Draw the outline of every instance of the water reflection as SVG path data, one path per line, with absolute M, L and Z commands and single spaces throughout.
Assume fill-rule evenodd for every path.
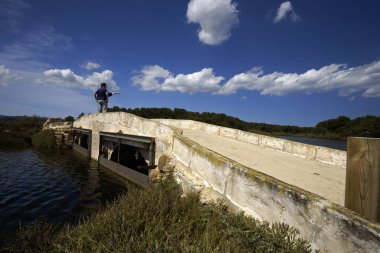
M 103 168 L 98 168 L 97 162 L 88 160 L 84 157 L 70 150 L 62 150 L 52 153 L 43 153 L 32 150 L 24 150 L 20 151 L 0 151 L 0 235 L 21 225 L 31 224 L 40 218 L 44 218 L 51 222 L 61 222 L 66 221 L 74 223 L 81 217 L 85 216 L 93 210 L 114 199 L 120 194 L 126 192 L 126 182 L 119 179 L 113 174 Z

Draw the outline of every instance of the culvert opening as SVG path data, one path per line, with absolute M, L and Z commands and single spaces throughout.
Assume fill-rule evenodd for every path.
M 99 153 L 99 163 L 132 181 L 137 181 L 138 184 L 144 185 L 148 183 L 150 170 L 156 167 L 154 164 L 155 158 L 155 139 L 151 137 L 132 135 L 117 134 L 101 132 L 100 134 Z
M 91 142 L 92 134 L 91 130 L 74 128 L 73 131 L 73 139 L 72 143 L 73 149 L 74 150 L 84 155 L 89 159 L 90 159 L 91 155 Z

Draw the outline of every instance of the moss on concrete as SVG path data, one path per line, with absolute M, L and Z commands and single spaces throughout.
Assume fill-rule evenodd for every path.
M 220 169 L 227 169 L 226 163 L 228 163 L 232 165 L 227 167 L 232 171 L 240 174 L 247 178 L 248 181 L 262 186 L 266 184 L 268 188 L 278 192 L 280 196 L 288 195 L 296 202 L 303 206 L 305 213 L 310 212 L 309 207 L 315 203 L 321 203 L 334 212 L 345 217 L 341 220 L 347 219 L 350 220 L 354 223 L 360 224 L 363 228 L 363 232 L 368 231 L 363 227 L 367 227 L 373 230 L 372 236 L 377 237 L 380 233 L 380 224 L 373 223 L 362 218 L 353 212 L 341 206 L 326 200 L 320 196 L 292 185 L 286 183 L 270 176 L 241 164 L 202 146 L 190 139 L 181 135 L 176 135 L 176 138 L 184 145 L 202 157 L 204 157 Z

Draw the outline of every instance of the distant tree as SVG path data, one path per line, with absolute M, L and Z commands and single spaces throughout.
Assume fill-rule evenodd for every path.
M 348 135 L 349 134 L 349 130 L 351 126 L 351 119 L 345 116 L 340 116 L 335 119 L 331 119 L 324 121 L 318 123 L 315 127 L 315 133 L 325 135 L 333 134 L 342 138 Z
M 76 118 L 78 119 L 86 114 L 82 113 L 84 112 L 80 113 L 78 117 Z
M 64 121 L 71 121 L 69 122 L 74 121 L 74 117 L 70 116 L 66 116 L 68 117 L 64 118 Z
M 340 116 L 336 118 L 320 122 L 314 127 L 298 127 L 300 126 L 278 125 L 243 121 L 236 117 L 229 116 L 225 114 L 221 113 L 203 112 L 203 113 L 187 111 L 187 110 L 179 108 L 169 109 L 171 108 L 122 108 L 115 106 L 109 109 L 109 111 L 122 111 L 146 118 L 157 118 L 180 119 L 185 119 L 198 121 L 215 125 L 233 128 L 262 134 L 279 135 L 295 135 L 313 137 L 317 137 L 337 139 L 344 139 L 349 136 L 380 137 L 380 117 L 372 116 L 361 117 L 353 120 L 345 116 Z

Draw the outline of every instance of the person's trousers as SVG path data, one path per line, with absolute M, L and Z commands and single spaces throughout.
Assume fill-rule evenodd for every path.
M 106 112 L 107 110 L 107 102 L 102 100 L 98 100 L 97 103 L 98 101 L 98 111 L 99 113 Z

